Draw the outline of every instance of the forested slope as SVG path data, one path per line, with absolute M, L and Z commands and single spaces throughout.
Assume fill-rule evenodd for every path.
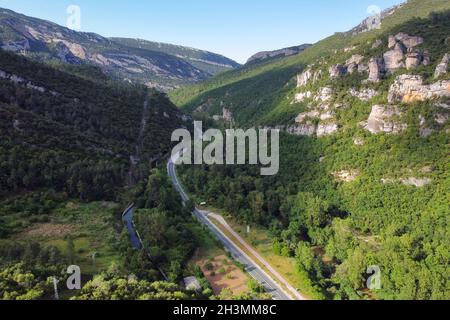
M 244 127 L 263 126 L 281 129 L 280 173 L 272 177 L 259 177 L 258 167 L 206 166 L 184 167 L 184 181 L 190 191 L 213 206 L 222 208 L 244 225 L 255 224 L 261 225 L 271 232 L 274 253 L 297 259 L 298 270 L 313 283 L 315 291 L 327 298 L 348 299 L 449 299 L 449 287 L 446 272 L 449 262 L 449 204 L 449 79 L 448 64 L 449 42 L 449 1 L 430 1 L 409 1 L 383 20 L 381 28 L 360 34 L 345 33 L 337 34 L 318 43 L 297 56 L 226 73 L 203 84 L 172 93 L 171 98 L 183 108 L 203 117 L 221 114 L 223 108 L 234 116 L 235 123 Z M 381 290 L 367 290 L 367 268 L 373 265 L 381 267 Z

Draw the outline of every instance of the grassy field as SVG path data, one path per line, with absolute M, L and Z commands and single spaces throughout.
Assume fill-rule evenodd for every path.
M 120 266 L 122 262 L 121 258 L 114 246 L 118 243 L 120 236 L 116 230 L 115 225 L 114 215 L 118 205 L 113 203 L 97 202 L 86 204 L 81 204 L 69 201 L 66 205 L 54 210 L 50 215 L 50 222 L 33 224 L 23 231 L 13 237 L 14 240 L 23 241 L 35 241 L 40 243 L 45 246 L 56 246 L 64 255 L 68 254 L 70 241 L 73 242 L 74 254 L 73 263 L 80 266 L 83 275 L 91 275 L 106 269 L 113 263 Z M 95 252 L 95 266 L 92 256 Z

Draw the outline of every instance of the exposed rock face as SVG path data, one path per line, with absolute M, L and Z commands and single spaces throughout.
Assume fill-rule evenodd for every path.
M 308 121 L 305 123 L 288 126 L 283 126 L 283 125 L 272 127 L 267 127 L 263 129 L 277 129 L 288 133 L 293 135 L 302 136 L 323 136 L 334 133 L 338 128 L 340 126 L 336 125 L 336 130 L 334 130 L 334 126 L 332 129 L 332 124 L 318 124 L 320 125 L 315 124 L 310 121 Z
M 306 91 L 308 92 L 304 92 L 296 94 L 295 97 L 294 102 L 299 103 L 297 102 L 301 102 L 312 97 L 312 92 L 310 91 Z
M 333 80 L 335 80 L 346 74 L 347 74 L 347 69 L 345 66 L 338 64 L 339 65 L 331 66 L 329 69 L 330 78 Z
M 444 125 L 448 122 L 449 116 L 450 115 L 446 114 L 437 113 L 434 119 L 436 123 L 440 125 Z
M 309 67 L 307 70 L 297 76 L 297 88 L 305 86 L 308 82 L 313 76 L 313 72 Z
M 424 39 L 420 37 L 416 36 L 411 36 L 405 33 L 399 33 L 395 36 L 395 40 L 402 43 L 407 49 L 413 48 L 417 46 L 422 44 L 424 41 Z
M 445 54 L 442 60 L 438 65 L 435 71 L 435 78 L 437 78 L 447 73 L 448 69 L 448 64 L 450 59 L 450 55 L 448 54 L 449 53 Z
M 367 18 L 360 24 L 356 27 L 346 33 L 350 35 L 355 35 L 366 32 L 371 30 L 380 28 L 382 23 L 386 17 L 387 17 L 393 14 L 397 9 L 402 7 L 405 4 L 401 4 L 382 11 L 381 10 L 380 14 L 373 15 Z
M 107 38 L 91 33 L 74 31 L 64 27 L 46 21 L 25 16 L 6 9 L 1 9 L 0 27 L 2 31 L 0 35 L 0 48 L 20 54 L 32 55 L 40 60 L 57 59 L 65 63 L 73 64 L 92 63 L 101 67 L 104 73 L 129 82 L 143 84 L 166 91 L 173 89 L 185 84 L 192 83 L 204 80 L 221 71 L 237 68 L 239 64 L 222 56 L 195 49 L 134 39 Z
M 388 72 L 392 72 L 405 67 L 405 65 L 403 61 L 405 52 L 406 52 L 405 47 L 400 43 L 396 43 L 394 49 L 389 51 L 384 54 L 384 58 L 385 70 Z
M 427 66 L 431 64 L 431 59 L 430 54 L 428 50 L 425 50 L 423 54 L 423 59 L 422 64 L 425 66 Z
M 320 89 L 315 98 L 315 101 L 319 101 L 326 102 L 330 101 L 333 97 L 333 89 L 329 87 L 324 87 Z
M 378 39 L 372 44 L 372 49 L 375 49 L 379 47 L 383 44 L 382 40 Z
M 308 118 L 315 118 L 319 117 L 320 114 L 319 111 L 315 110 L 311 111 L 301 113 L 296 117 L 295 122 L 298 123 L 302 123 Z
M 409 70 L 413 69 L 417 67 L 421 64 L 423 60 L 423 55 L 418 52 L 409 52 L 406 57 L 406 68 Z
M 360 91 L 355 90 L 357 89 L 352 88 L 349 93 L 353 96 L 358 98 L 363 101 L 368 101 L 370 100 L 377 95 L 378 95 L 378 92 L 373 89 L 364 89 Z
M 329 105 L 322 105 L 313 110 L 307 111 L 299 114 L 295 120 L 298 126 L 290 128 L 291 133 L 299 135 L 307 135 L 309 136 L 316 135 L 319 137 L 332 134 L 339 130 L 339 125 L 330 121 L 333 117 L 334 113 L 329 110 Z M 320 120 L 318 124 L 313 120 L 319 120 Z
M 358 170 L 341 170 L 343 171 L 333 172 L 332 174 L 334 178 L 338 181 L 343 182 L 351 182 L 357 179 L 361 174 Z
M 385 66 L 384 59 L 382 58 L 372 58 L 369 62 L 368 69 L 369 67 L 369 77 L 366 82 L 379 82 L 383 76 L 385 72 Z
M 3 50 L 10 51 L 18 53 L 23 52 L 28 52 L 26 51 L 30 50 L 30 44 L 28 39 L 23 39 L 25 40 L 14 41 L 8 42 L 2 45 L 1 47 Z
M 281 49 L 273 51 L 268 51 L 260 52 L 254 55 L 248 59 L 247 64 L 249 64 L 253 62 L 258 62 L 266 60 L 273 58 L 284 57 L 291 56 L 299 53 L 312 46 L 310 45 L 312 44 L 303 44 L 303 45 L 286 48 Z
M 397 43 L 397 41 L 395 37 L 396 36 L 390 35 L 388 41 L 388 48 L 390 49 L 394 48 Z
M 439 81 L 430 85 L 424 85 L 422 76 L 417 75 L 399 75 L 390 88 L 388 98 L 389 103 L 401 102 L 406 103 L 411 103 L 417 101 L 423 101 L 435 98 L 450 97 L 450 81 Z
M 346 62 L 347 67 L 348 65 L 353 64 L 359 65 L 364 60 L 364 56 L 357 54 L 355 55 L 353 55 L 350 59 L 349 58 Z
M 349 74 L 352 74 L 357 71 L 360 72 L 365 72 L 363 71 L 367 70 L 367 66 L 362 65 L 363 59 L 364 61 L 364 56 L 360 55 L 356 54 L 358 55 L 354 55 L 349 59 L 347 60 L 345 65 Z
M 420 188 L 430 184 L 434 181 L 433 180 L 429 178 L 423 178 L 409 177 L 411 178 L 395 179 L 389 178 L 385 178 L 381 179 L 382 184 L 396 183 L 397 181 L 402 183 L 402 184 L 410 186 L 414 186 Z
M 327 111 L 319 115 L 320 120 L 324 121 L 329 120 L 333 118 L 334 114 L 332 111 Z
M 316 127 L 314 124 L 310 123 L 311 124 L 303 124 L 295 126 L 290 126 L 286 128 L 286 132 L 287 132 L 294 135 L 305 136 L 314 136 L 316 133 Z
M 34 84 L 30 81 L 28 81 L 25 79 L 21 77 L 14 74 L 11 74 L 2 70 L 0 70 L 0 79 L 4 79 L 23 86 L 29 89 L 37 91 L 41 93 L 43 93 L 47 92 L 54 96 L 59 96 L 60 94 L 56 92 L 40 86 Z
M 313 83 L 317 82 L 322 76 L 322 70 L 319 70 L 315 72 L 313 76 Z
M 357 71 L 361 73 L 367 71 L 368 68 L 367 65 L 362 64 L 363 60 L 364 60 L 364 56 L 357 54 L 356 54 L 346 61 L 345 65 L 338 64 L 330 67 L 329 70 L 330 77 L 333 81 L 347 74 L 352 74 Z
M 392 106 L 374 105 L 366 125 L 365 126 L 366 130 L 370 131 L 371 133 L 376 134 L 383 132 L 388 133 L 399 133 L 408 127 L 404 124 L 398 123 L 395 118 L 401 116 L 401 112 L 398 111 L 397 107 Z
M 401 178 L 401 182 L 406 185 L 409 185 L 417 187 L 423 187 L 432 183 L 432 179 L 428 178 L 424 178 L 420 179 L 421 178 L 410 177 L 412 178 L 402 179 Z
M 330 123 L 326 124 L 319 124 L 317 128 L 317 136 L 320 137 L 332 134 L 338 131 L 339 127 L 338 124 L 334 123 Z
M 232 122 L 234 121 L 234 116 L 232 112 L 228 109 L 227 108 L 223 108 L 223 119 L 227 121 Z
M 358 67 L 358 72 L 361 73 L 368 72 L 369 68 L 367 64 L 359 64 Z

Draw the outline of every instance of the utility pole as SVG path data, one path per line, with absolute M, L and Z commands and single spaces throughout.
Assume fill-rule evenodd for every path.
M 57 278 L 55 277 L 53 277 L 54 293 L 55 300 L 59 300 L 58 287 L 58 282 L 59 282 Z
M 93 272 L 96 273 L 96 258 L 97 252 L 93 252 L 91 256 L 93 264 Z

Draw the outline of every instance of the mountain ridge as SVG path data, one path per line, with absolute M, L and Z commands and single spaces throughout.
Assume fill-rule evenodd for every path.
M 271 59 L 286 57 L 298 54 L 308 48 L 312 46 L 312 44 L 303 44 L 301 45 L 288 47 L 280 49 L 269 51 L 262 51 L 257 53 L 253 55 L 247 60 L 246 64 L 262 62 Z
M 237 63 L 232 60 L 210 52 L 199 50 L 205 57 L 204 61 L 193 61 L 168 53 L 163 50 L 152 50 L 131 45 L 127 46 L 122 42 L 133 42 L 129 39 L 121 39 L 120 43 L 104 37 L 95 33 L 74 31 L 52 22 L 23 15 L 7 9 L 0 9 L 0 48 L 43 61 L 52 60 L 70 64 L 92 64 L 98 66 L 107 74 L 116 79 L 140 84 L 166 91 L 191 83 L 199 82 L 225 70 L 238 67 Z M 223 66 L 205 67 L 210 61 L 215 62 L 223 62 Z M 186 48 L 182 49 L 193 55 L 196 49 Z M 149 44 L 153 42 L 145 42 Z

